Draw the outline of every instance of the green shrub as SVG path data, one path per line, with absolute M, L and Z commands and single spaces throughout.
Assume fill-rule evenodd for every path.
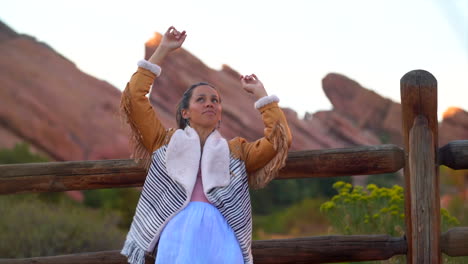
M 123 230 L 127 231 L 130 227 L 136 208 L 138 200 L 140 196 L 140 191 L 135 188 L 117 188 L 113 189 L 109 189 L 87 190 L 83 192 L 85 197 L 84 201 L 84 205 L 93 208 L 99 208 L 107 210 L 111 210 L 119 215 L 119 219 L 118 226 Z
M 121 249 L 126 233 L 118 228 L 118 224 L 122 222 L 121 217 L 108 210 L 87 208 L 70 200 L 62 193 L 42 193 L 38 194 L 0 195 L 0 258 L 23 258 L 41 256 L 49 256 L 116 249 Z M 26 143 L 18 143 L 11 149 L 0 149 L 0 164 L 12 164 L 38 162 L 48 162 L 47 158 L 31 153 Z
M 253 214 L 260 215 L 268 215 L 281 210 L 286 210 L 287 208 L 299 203 L 305 199 L 311 199 L 325 197 L 332 197 L 335 192 L 331 186 L 335 182 L 341 180 L 349 180 L 349 177 L 328 177 L 330 178 L 300 179 L 291 179 L 271 182 L 264 188 L 250 191 Z
M 43 162 L 47 162 L 48 159 L 40 155 L 31 153 L 28 144 L 23 142 L 24 143 L 18 143 L 11 149 L 0 149 L 0 164 L 7 164 L 26 163 Z
M 326 215 L 330 222 L 335 233 L 340 233 L 348 235 L 355 234 L 388 234 L 394 236 L 402 236 L 404 233 L 405 222 L 404 221 L 404 205 L 403 188 L 399 186 L 395 185 L 391 188 L 380 188 L 373 184 L 369 184 L 366 191 L 362 186 L 353 187 L 350 183 L 338 182 L 332 186 L 339 192 L 331 200 L 326 202 L 321 205 L 320 210 Z M 447 210 L 441 208 L 441 230 L 445 231 L 449 228 L 460 224 L 458 220 L 449 214 Z
M 254 239 L 268 239 L 276 236 L 287 237 L 309 236 L 321 234 L 326 232 L 326 227 L 328 223 L 326 219 L 323 215 L 317 214 L 317 212 L 324 200 L 322 199 L 304 199 L 304 200 L 286 209 L 281 210 L 266 216 L 258 215 L 254 215 L 253 228 Z
M 350 183 L 338 182 L 333 185 L 333 188 L 337 190 L 338 194 L 332 197 L 331 201 L 327 201 L 321 205 L 320 210 L 325 215 L 331 224 L 331 233 L 348 235 L 369 234 L 386 234 L 398 237 L 404 235 L 405 224 L 404 219 L 404 203 L 403 188 L 399 186 L 395 185 L 391 188 L 380 188 L 373 184 L 369 184 L 365 190 L 360 186 L 353 187 Z M 447 210 L 441 208 L 441 231 L 443 232 L 447 230 L 451 227 L 459 225 L 459 221 L 455 217 L 451 216 Z M 443 258 L 443 263 L 466 263 L 467 257 L 450 258 L 444 255 Z M 387 261 L 377 262 L 366 262 L 369 263 L 405 263 L 405 256 L 396 256 Z
M 85 208 L 73 202 L 63 199 L 57 202 L 51 203 L 44 202 L 35 195 L 17 195 L 2 195 L 0 199 L 0 257 L 5 258 L 23 258 L 41 256 L 47 256 L 117 249 L 121 249 L 126 234 L 117 227 L 118 218 L 106 212 Z

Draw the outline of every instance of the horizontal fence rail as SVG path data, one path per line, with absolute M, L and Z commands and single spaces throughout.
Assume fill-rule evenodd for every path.
M 144 170 L 132 160 L 104 160 L 102 161 L 77 161 L 19 164 L 0 165 L 0 194 L 5 194 L 31 192 L 56 192 L 61 191 L 142 186 L 146 176 Z M 279 178 L 283 179 L 317 177 L 326 177 L 389 173 L 399 171 L 404 165 L 404 150 L 394 145 L 381 145 L 379 146 L 367 146 L 348 148 L 290 152 L 285 167 L 281 170 Z
M 72 190 L 81 190 L 107 188 L 136 187 L 143 185 L 146 176 L 144 170 L 131 159 L 123 160 L 75 161 L 0 165 L 0 194 L 7 194 L 33 192 L 56 192 Z M 283 179 L 363 175 L 390 173 L 400 170 L 404 165 L 404 151 L 396 145 L 388 144 L 387 145 L 369 146 L 320 150 L 298 151 L 289 153 L 285 168 L 281 170 L 278 179 Z M 468 169 L 468 140 L 459 140 L 451 142 L 439 150 L 439 165 L 445 165 L 457 169 Z
M 404 150 L 395 145 L 387 144 L 388 145 L 366 146 L 347 148 L 316 150 L 290 152 L 285 167 L 281 170 L 279 178 L 282 179 L 303 178 L 318 177 L 329 177 L 391 173 L 400 170 L 404 165 Z
M 468 140 L 455 140 L 457 141 L 452 141 L 443 147 L 439 149 L 439 165 L 445 165 L 453 169 L 457 170 L 464 169 L 468 169 Z
M 456 227 L 450 229 L 446 232 L 442 234 L 441 239 L 441 248 L 442 252 L 448 255 L 453 257 L 460 256 L 468 256 L 468 227 Z
M 107 188 L 126 187 L 133 187 L 142 186 L 146 176 L 144 170 L 132 160 L 103 160 L 101 161 L 73 161 L 61 162 L 33 163 L 17 165 L 0 165 L 0 194 L 4 194 L 34 192 L 56 192 L 72 190 L 81 190 Z
M 344 261 L 358 261 L 385 260 L 394 256 L 407 254 L 407 242 L 403 237 L 399 238 L 386 235 L 355 235 L 351 236 L 322 236 L 288 239 L 253 241 L 252 250 L 255 264 L 290 263 L 328 263 Z M 23 259 L 0 259 L 0 264 L 79 264 L 99 263 L 104 264 L 126 264 L 126 258 L 120 254 L 119 250 L 45 257 L 39 257 Z M 449 230 L 441 235 L 441 246 L 442 252 L 450 256 L 464 256 L 468 255 L 468 227 L 457 227 Z M 147 263 L 154 263 L 154 259 L 148 257 Z
M 344 261 L 384 260 L 390 258 L 395 255 L 402 255 L 406 253 L 406 241 L 402 238 L 396 238 L 385 235 L 359 235 L 355 236 L 336 236 L 310 237 L 289 239 L 253 241 L 252 251 L 255 264 L 266 264 L 279 263 L 288 264 L 311 263 L 318 263 Z M 0 264 L 73 264 L 86 264 L 91 263 L 114 264 L 126 264 L 128 260 L 117 251 L 110 251 L 46 257 L 40 257 L 24 259 L 0 259 Z M 146 263 L 154 263 L 154 258 L 147 257 Z

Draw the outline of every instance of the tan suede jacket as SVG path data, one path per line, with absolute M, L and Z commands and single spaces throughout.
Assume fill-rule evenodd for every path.
M 264 186 L 276 176 L 278 170 L 283 167 L 287 156 L 287 151 L 291 144 L 292 136 L 285 117 L 277 102 L 271 102 L 258 109 L 261 113 L 265 128 L 263 137 L 253 142 L 247 142 L 244 138 L 236 137 L 228 142 L 231 154 L 245 162 L 246 168 L 249 175 L 249 183 L 251 187 L 259 188 Z M 146 96 L 149 92 L 150 88 L 156 77 L 154 73 L 140 66 L 137 71 L 133 74 L 131 79 L 123 93 L 122 98 L 121 107 L 132 129 L 133 134 L 132 141 L 134 146 L 133 153 L 133 157 L 149 160 L 150 154 L 168 142 L 175 130 L 164 128 L 157 116 L 157 115 Z M 146 163 L 146 168 L 150 165 Z

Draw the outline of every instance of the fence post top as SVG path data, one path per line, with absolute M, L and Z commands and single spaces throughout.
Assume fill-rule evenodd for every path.
M 400 83 L 402 87 L 405 86 L 437 86 L 437 81 L 435 77 L 429 72 L 425 70 L 419 69 L 415 70 L 413 70 L 408 72 L 401 78 Z
M 405 128 L 405 122 L 408 127 L 404 129 L 407 133 L 413 124 L 414 118 L 418 115 L 423 115 L 428 119 L 431 130 L 436 128 L 434 127 L 438 125 L 437 120 L 437 80 L 430 72 L 423 70 L 414 70 L 405 74 L 401 79 L 401 84 L 400 88 L 402 109 L 403 113 L 403 122 Z M 437 134 L 435 131 L 435 137 Z

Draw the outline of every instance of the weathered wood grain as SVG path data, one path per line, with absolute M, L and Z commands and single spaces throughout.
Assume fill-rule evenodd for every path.
M 262 241 L 255 241 L 252 248 L 254 259 L 254 263 L 258 264 L 289 263 L 293 264 L 318 263 L 324 263 L 378 260 L 386 260 L 393 256 L 406 254 L 406 241 L 402 238 L 396 238 L 385 235 L 357 235 L 355 236 L 322 236 L 302 238 Z
M 363 175 L 378 174 L 395 172 L 404 167 L 404 153 L 402 149 L 395 145 L 389 144 L 388 145 L 368 146 L 320 150 L 315 150 L 292 152 L 289 153 L 285 168 L 280 171 L 279 179 L 303 178 L 312 177 L 333 177 L 340 176 Z
M 0 259 L 0 264 L 99 264 L 127 264 L 127 260 L 125 256 L 121 255 L 119 250 L 113 250 L 111 251 L 95 252 L 75 254 L 54 256 L 40 257 L 29 258 L 19 259 Z M 147 261 L 146 263 L 151 263 Z
M 411 203 L 412 229 L 413 263 L 441 263 L 441 259 L 439 239 L 440 233 L 440 201 L 438 193 L 439 187 L 439 183 L 435 161 L 435 153 L 433 148 L 434 140 L 432 133 L 429 129 L 427 120 L 424 116 L 420 115 L 415 118 L 414 125 L 410 132 L 409 164 L 408 165 L 412 181 L 409 187 L 411 190 Z
M 440 231 L 438 226 L 434 223 L 440 221 L 440 213 L 435 208 L 431 207 L 431 220 L 429 220 L 423 210 L 429 210 L 428 206 L 433 204 L 433 200 L 439 201 L 437 157 L 438 150 L 437 141 L 438 135 L 437 104 L 437 81 L 431 73 L 423 70 L 417 70 L 406 73 L 402 78 L 400 84 L 402 111 L 402 124 L 405 149 L 407 153 L 404 172 L 405 176 L 405 211 L 406 233 L 408 244 L 407 263 L 441 263 L 440 246 L 438 242 Z M 420 193 L 414 193 L 422 189 L 424 181 L 430 181 L 429 185 L 431 189 L 427 190 L 431 196 L 430 200 L 421 201 L 429 194 L 425 193 L 419 198 Z M 423 260 L 422 252 L 430 252 L 430 262 Z M 424 243 L 422 238 L 428 236 L 436 240 Z M 412 137 L 410 144 L 410 130 L 415 126 Z M 434 232 L 432 235 L 425 232 Z
M 442 252 L 450 256 L 468 256 L 468 227 L 456 227 L 450 229 L 446 232 L 442 234 L 441 240 L 441 244 Z
M 452 141 L 443 147 L 439 149 L 439 165 L 445 165 L 455 170 L 468 169 L 468 140 L 455 140 L 457 141 Z
M 58 162 L 0 165 L 0 194 L 32 192 L 57 192 L 71 190 L 77 190 L 124 187 L 142 186 L 145 178 L 145 173 L 143 169 L 132 160 L 104 160 L 102 161 L 80 161 Z
M 385 235 L 368 235 L 366 236 L 329 236 L 274 240 L 260 241 L 254 241 L 252 247 L 254 263 L 259 264 L 266 264 L 281 263 L 285 264 L 320 263 L 346 261 L 384 260 L 396 255 L 406 254 L 406 243 L 403 238 L 396 238 Z M 42 257 L 23 259 L 0 259 L 0 264 L 79 264 L 88 264 L 92 263 L 109 264 L 126 264 L 126 259 L 117 251 L 97 252 L 48 257 Z M 146 263 L 154 263 L 154 258 L 148 257 Z
M 146 176 L 144 170 L 132 160 L 105 160 L 101 161 L 79 161 L 0 165 L 0 194 L 5 194 L 31 192 L 53 192 L 73 190 L 142 186 Z M 367 146 L 351 148 L 290 152 L 288 157 L 286 166 L 280 173 L 279 179 L 315 177 L 329 177 L 351 175 L 376 174 L 399 171 L 404 165 L 404 154 L 402 149 L 394 145 L 381 145 L 379 146 Z
M 368 236 L 325 236 L 290 239 L 259 241 L 253 241 L 253 253 L 255 264 L 286 263 L 321 263 L 341 261 L 384 260 L 397 255 L 404 255 L 407 250 L 407 245 L 404 238 L 397 238 L 384 235 L 372 235 Z M 126 264 L 126 258 L 120 254 L 119 250 L 76 254 L 46 257 L 41 257 L 22 259 L 0 259 L 0 264 L 66 264 L 76 264 L 80 263 L 87 264 L 91 263 L 110 264 Z M 449 230 L 441 235 L 441 244 L 442 252 L 450 256 L 468 256 L 468 227 L 457 227 Z M 147 263 L 154 263 L 154 258 L 147 256 Z

